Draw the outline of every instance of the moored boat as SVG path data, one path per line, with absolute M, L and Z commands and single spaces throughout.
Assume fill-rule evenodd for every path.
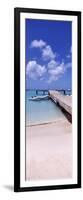
M 48 99 L 49 97 L 49 95 L 44 95 L 42 96 L 34 96 L 30 98 L 29 99 L 29 100 L 36 101 L 43 100 L 44 99 Z

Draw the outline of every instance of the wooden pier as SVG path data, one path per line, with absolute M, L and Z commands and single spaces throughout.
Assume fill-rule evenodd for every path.
M 64 111 L 65 112 L 67 112 L 71 117 L 72 115 L 72 96 L 68 96 L 60 94 L 60 92 L 56 91 L 54 91 L 50 90 L 49 93 L 49 95 L 53 101 L 57 103 Z

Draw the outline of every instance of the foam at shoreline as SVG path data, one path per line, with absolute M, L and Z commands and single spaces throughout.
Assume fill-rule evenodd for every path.
M 28 127 L 39 126 L 46 125 L 60 122 L 65 122 L 67 120 L 64 118 L 65 119 L 61 118 L 59 119 L 55 119 L 57 120 L 49 121 L 40 123 L 30 124 L 25 126 Z

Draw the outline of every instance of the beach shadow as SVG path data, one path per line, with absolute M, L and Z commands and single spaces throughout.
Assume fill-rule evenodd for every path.
M 14 186 L 12 185 L 4 185 L 3 187 L 8 190 L 13 191 L 14 191 Z

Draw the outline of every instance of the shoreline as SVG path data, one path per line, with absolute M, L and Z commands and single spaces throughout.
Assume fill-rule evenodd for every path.
M 40 126 L 44 125 L 51 124 L 64 121 L 66 119 L 65 115 L 63 118 L 57 118 L 57 119 L 53 121 L 49 121 L 41 123 L 37 123 L 28 125 L 25 126 L 28 127 L 39 126 L 40 124 Z

